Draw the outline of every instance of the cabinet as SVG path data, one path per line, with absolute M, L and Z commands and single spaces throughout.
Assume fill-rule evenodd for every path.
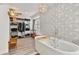
M 16 21 L 14 22 L 11 16 L 10 19 L 10 36 L 9 45 L 9 49 L 12 49 L 16 47 L 17 45 L 17 39 L 18 33 L 17 30 L 18 32 L 17 26 L 17 22 Z

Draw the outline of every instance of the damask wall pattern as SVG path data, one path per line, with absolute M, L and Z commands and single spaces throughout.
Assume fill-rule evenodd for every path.
M 54 3 L 50 4 L 46 4 L 48 5 L 48 11 L 46 13 L 42 14 L 40 19 L 41 21 L 40 20 L 41 25 L 40 23 L 41 30 L 40 28 L 42 34 L 46 34 L 45 35 L 58 37 L 58 38 L 70 41 L 78 44 L 79 40 L 79 4 L 75 3 L 62 3 L 64 4 L 60 3 Z

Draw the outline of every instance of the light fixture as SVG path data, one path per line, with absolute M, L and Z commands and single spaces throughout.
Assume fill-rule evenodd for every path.
M 47 11 L 48 7 L 46 4 L 40 4 L 39 11 L 41 13 L 45 13 Z
M 17 20 L 15 19 L 19 16 L 17 15 L 21 15 L 20 11 L 19 13 L 18 10 L 15 8 L 9 8 L 8 14 L 10 18 L 11 17 L 14 19 L 12 20 Z
M 9 9 L 8 13 L 10 17 L 12 17 L 16 14 L 14 14 L 14 9 L 10 8 Z

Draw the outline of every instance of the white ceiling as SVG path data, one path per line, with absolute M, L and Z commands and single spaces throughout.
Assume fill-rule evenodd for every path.
M 20 11 L 27 15 L 32 15 L 36 13 L 38 13 L 36 12 L 40 9 L 39 8 L 40 3 L 9 3 L 9 6 L 12 7 L 18 8 Z M 48 6 L 54 6 L 51 4 L 47 3 Z M 23 16 L 24 16 L 24 15 L 23 14 Z
M 13 4 L 9 4 L 10 6 L 18 8 L 22 11 L 25 12 L 34 12 L 38 10 L 39 6 L 39 4 L 33 3 L 15 3 Z

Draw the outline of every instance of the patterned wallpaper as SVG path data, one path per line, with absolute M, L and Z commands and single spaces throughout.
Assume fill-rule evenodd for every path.
M 49 35 L 49 36 L 53 36 L 63 39 L 73 42 L 77 43 L 78 45 L 79 39 L 79 4 L 75 4 L 71 3 L 73 4 L 63 3 L 64 4 L 60 3 L 54 3 L 52 4 L 48 4 L 48 11 L 46 13 L 41 15 L 41 20 L 40 18 L 41 22 L 40 20 L 41 25 L 40 23 L 41 30 L 40 28 L 42 34 Z

